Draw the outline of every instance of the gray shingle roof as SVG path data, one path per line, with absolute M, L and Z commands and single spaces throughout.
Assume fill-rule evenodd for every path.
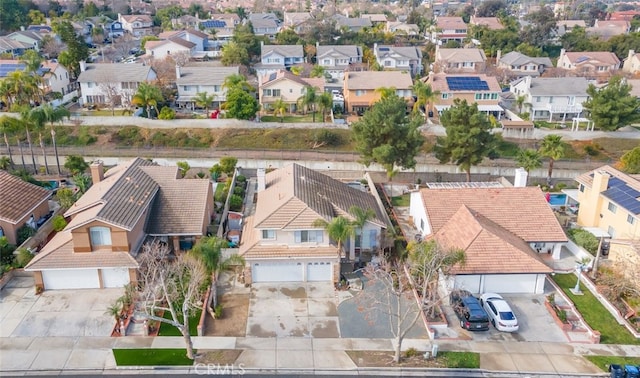
M 540 96 L 553 95 L 553 96 L 582 94 L 587 95 L 588 82 L 586 78 L 582 77 L 563 77 L 559 78 L 532 78 L 530 92 L 532 96 Z
M 270 53 L 275 52 L 285 57 L 303 57 L 303 45 L 261 45 L 261 56 L 263 57 Z
M 544 65 L 548 67 L 553 67 L 551 60 L 547 57 L 530 57 L 519 52 L 513 51 L 504 55 L 500 60 L 503 63 L 510 65 L 520 66 L 532 62 Z
M 150 73 L 153 69 L 149 66 L 142 64 L 136 64 L 101 63 L 99 64 L 87 64 L 85 71 L 81 72 L 78 78 L 78 82 L 109 82 L 116 78 L 117 78 L 118 82 L 143 82 L 147 80 Z
M 221 67 L 213 66 L 209 67 L 203 66 L 186 66 L 180 68 L 181 72 L 181 77 L 176 80 L 176 85 L 222 85 L 225 79 L 229 76 L 235 74 L 239 74 L 239 67 Z
M 321 58 L 325 55 L 333 51 L 340 54 L 350 57 L 357 57 L 362 55 L 361 48 L 356 45 L 325 45 L 323 46 L 321 45 L 317 47 L 317 57 Z

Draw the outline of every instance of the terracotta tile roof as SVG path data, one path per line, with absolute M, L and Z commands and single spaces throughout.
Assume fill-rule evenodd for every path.
M 433 233 L 437 233 L 463 205 L 485 217 L 527 242 L 565 242 L 567 238 L 562 228 L 546 200 L 542 191 L 536 187 L 510 187 L 506 188 L 471 188 L 449 189 L 421 189 L 421 195 Z
M 462 205 L 448 221 L 434 236 L 435 240 L 446 249 L 455 248 L 464 250 L 466 254 L 465 264 L 454 267 L 452 274 L 508 274 L 531 273 L 551 273 L 552 269 L 545 265 L 527 243 L 517 236 L 466 206 Z
M 467 29 L 467 26 L 462 17 L 455 16 L 457 17 L 437 17 L 436 22 L 437 28 L 444 30 L 450 30 L 454 29 L 458 30 Z
M 295 82 L 304 86 L 309 86 L 317 88 L 317 91 L 324 92 L 325 78 L 305 78 L 295 75 L 289 71 L 282 69 L 276 72 L 269 75 L 264 75 L 265 79 L 263 82 L 262 87 L 266 88 L 275 83 L 284 80 L 289 80 Z
M 504 27 L 501 23 L 498 17 L 478 17 L 472 16 L 470 22 L 471 24 L 475 25 L 486 26 L 488 29 L 493 30 L 499 30 L 504 29 Z
M 296 164 L 292 164 L 284 168 L 266 174 L 266 189 L 258 194 L 255 218 L 255 224 L 257 228 L 285 229 L 294 224 L 301 227 L 312 228 L 312 224 L 315 219 L 321 218 L 329 221 L 337 215 L 337 208 L 347 213 L 351 206 L 357 206 L 363 209 L 373 209 L 376 215 L 372 222 L 382 227 L 386 227 L 383 215 L 374 198 L 371 194 L 350 187 L 343 183 L 328 176 Z
M 464 62 L 475 62 L 482 63 L 486 61 L 486 55 L 482 49 L 474 48 L 438 48 L 436 54 L 436 62 L 444 61 L 449 63 Z
M 72 236 L 70 230 L 66 230 L 56 234 L 34 258 L 30 262 L 25 268 L 26 271 L 38 271 L 44 269 L 72 269 L 105 268 L 117 267 L 124 268 L 137 268 L 138 264 L 131 254 L 127 252 L 114 252 L 110 249 L 103 249 L 90 252 L 73 252 Z
M 570 62 L 573 64 L 579 65 L 587 63 L 593 63 L 594 61 L 609 65 L 616 65 L 620 64 L 620 61 L 615 54 L 611 52 L 601 51 L 594 52 L 567 52 L 565 53 Z
M 13 224 L 17 224 L 25 215 L 29 215 L 33 210 L 43 202 L 48 200 L 51 196 L 52 192 L 39 186 L 24 181 L 18 177 L 11 174 L 5 171 L 0 170 L 0 219 Z

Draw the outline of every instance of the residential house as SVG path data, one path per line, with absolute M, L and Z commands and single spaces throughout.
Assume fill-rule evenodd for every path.
M 192 29 L 188 29 L 184 30 L 169 31 L 161 33 L 157 36 L 162 40 L 172 40 L 177 38 L 194 43 L 196 51 L 205 51 L 208 44 L 208 35 L 204 33 L 197 30 Z
M 422 53 L 420 48 L 416 46 L 409 46 L 403 47 L 387 45 L 379 45 L 375 42 L 373 52 L 378 64 L 385 69 L 396 70 L 407 70 L 413 77 L 421 74 L 423 70 L 422 61 Z
M 336 29 L 340 31 L 345 30 L 353 32 L 358 32 L 363 29 L 372 27 L 372 21 L 368 18 L 362 17 L 358 17 L 354 18 L 346 16 L 339 14 L 332 16 L 335 24 Z
M 157 78 L 156 73 L 151 66 L 136 63 L 128 64 L 103 63 L 95 64 L 90 64 L 82 62 L 80 64 L 81 72 L 77 80 L 80 84 L 82 104 L 109 104 L 111 99 L 117 105 L 128 105 L 137 91 L 139 84 L 145 82 L 151 82 Z
M 465 265 L 456 265 L 449 280 L 452 287 L 469 290 L 473 293 L 483 293 L 487 292 L 540 294 L 544 292 L 545 275 L 553 271 L 543 263 L 540 254 L 552 254 L 552 258 L 559 258 L 562 245 L 567 242 L 567 237 L 547 201 L 543 192 L 537 187 L 463 187 L 427 188 L 414 191 L 410 196 L 410 215 L 414 225 L 423 239 L 434 240 L 445 249 L 463 249 L 466 255 Z
M 436 19 L 436 23 L 435 27 L 432 31 L 431 36 L 432 42 L 438 45 L 443 45 L 450 41 L 462 43 L 467 36 L 468 31 L 468 27 L 461 17 L 448 17 L 438 16 Z
M 192 109 L 196 108 L 195 99 L 198 93 L 206 92 L 210 95 L 215 95 L 213 106 L 219 108 L 226 100 L 227 89 L 222 86 L 227 76 L 239 74 L 239 66 L 229 67 L 216 66 L 209 63 L 192 63 L 182 67 L 176 66 L 176 84 L 178 91 L 178 96 L 175 102 L 181 107 L 186 107 Z
M 253 13 L 249 15 L 248 21 L 251 23 L 255 36 L 265 36 L 271 40 L 275 40 L 276 34 L 280 31 L 281 23 L 277 16 L 273 13 Z
M 34 46 L 17 40 L 12 39 L 6 36 L 0 36 L 0 54 L 5 55 L 9 55 L 13 58 L 23 55 L 25 51 L 30 50 L 34 50 L 35 48 Z
M 577 27 L 581 28 L 586 29 L 586 24 L 584 20 L 557 20 L 557 28 L 555 32 L 558 37 L 562 37 L 565 34 L 570 32 Z
M 43 75 L 43 87 L 44 93 L 58 92 L 64 95 L 74 90 L 75 89 L 70 80 L 69 71 L 61 64 L 56 60 L 50 60 L 42 63 Z
M 481 17 L 471 16 L 470 20 L 470 24 L 472 25 L 485 27 L 490 30 L 501 30 L 505 28 L 497 17 Z
M 594 26 L 586 29 L 587 34 L 591 35 L 596 36 L 605 41 L 609 40 L 613 36 L 621 35 L 629 33 L 630 29 L 630 22 L 623 20 L 618 21 L 606 20 L 595 20 Z
M 419 26 L 415 24 L 408 24 L 404 22 L 394 21 L 388 21 L 386 24 L 385 30 L 392 33 L 410 36 L 419 36 L 420 32 Z
M 345 72 L 351 64 L 357 64 L 362 63 L 362 47 L 355 45 L 324 45 L 322 46 L 316 43 L 316 61 L 318 65 L 324 67 L 326 73 L 328 73 L 335 82 L 341 81 L 344 77 Z
M 146 41 L 145 47 L 146 55 L 155 59 L 162 60 L 169 56 L 173 55 L 184 54 L 189 57 L 193 56 L 196 51 L 196 44 L 181 38 L 172 38 L 170 39 L 155 41 Z
M 130 33 L 135 37 L 140 37 L 153 34 L 153 20 L 151 16 L 143 14 L 137 15 L 126 15 L 118 14 L 118 21 L 122 23 L 122 26 L 124 30 Z
M 283 100 L 287 106 L 287 111 L 291 113 L 298 111 L 298 101 L 305 93 L 308 87 L 313 87 L 315 92 L 320 93 L 324 92 L 324 78 L 305 78 L 297 76 L 286 70 L 281 70 L 263 79 L 259 89 L 259 101 L 263 110 L 268 112 L 273 109 L 272 104 L 279 99 Z
M 562 49 L 556 65 L 558 68 L 562 68 L 574 72 L 579 75 L 593 78 L 603 76 L 608 76 L 614 73 L 620 66 L 620 61 L 614 53 L 601 51 L 597 52 L 568 52 L 564 49 Z
M 32 46 L 32 48 L 39 52 L 42 46 L 41 46 L 43 35 L 36 32 L 28 31 L 24 31 L 20 30 L 22 31 L 17 31 L 10 34 L 7 37 L 12 40 L 24 43 L 25 45 Z
M 263 77 L 271 74 L 283 69 L 289 69 L 293 66 L 304 62 L 304 54 L 302 45 L 266 45 L 261 42 L 261 63 L 255 65 L 254 67 L 260 84 Z
M 172 27 L 176 29 L 186 28 L 187 29 L 191 29 L 198 28 L 201 20 L 196 16 L 186 14 L 177 18 L 172 18 L 171 21 Z
M 521 53 L 516 51 L 512 51 L 502 56 L 498 51 L 497 64 L 498 68 L 508 71 L 510 77 L 519 78 L 524 76 L 539 77 L 545 70 L 545 69 L 553 67 L 551 60 L 547 57 L 530 57 Z
M 51 33 L 53 31 L 51 26 L 44 24 L 42 25 L 30 25 L 25 29 L 28 31 L 35 32 L 41 35 L 45 35 Z
M 297 33 L 301 33 L 308 29 L 307 21 L 313 19 L 313 18 L 310 12 L 284 12 L 284 17 L 283 27 L 292 29 Z
M 439 97 L 434 101 L 434 106 L 439 114 L 453 105 L 455 99 L 465 100 L 470 104 L 477 103 L 479 112 L 480 111 L 493 116 L 497 119 L 501 119 L 504 112 L 503 108 L 499 104 L 501 91 L 501 87 L 496 78 L 482 74 L 470 75 L 472 74 L 456 74 L 436 73 L 430 72 L 429 76 L 423 80 L 430 85 L 433 90 L 440 93 Z
M 372 26 L 380 25 L 381 24 L 385 25 L 389 22 L 388 21 L 386 14 L 382 13 L 377 13 L 379 14 L 360 14 L 361 18 L 365 18 L 370 20 Z
M 87 191 L 63 216 L 71 219 L 63 231 L 57 233 L 27 265 L 24 270 L 33 272 L 36 287 L 43 289 L 73 289 L 122 287 L 130 283 L 136 283 L 138 263 L 136 258 L 145 242 L 156 241 L 165 244 L 176 254 L 188 250 L 202 237 L 206 235 L 214 210 L 212 189 L 209 180 L 180 179 L 179 168 L 160 166 L 147 159 L 135 158 L 105 171 L 101 162 L 94 162 L 91 166 L 93 184 Z
M 125 34 L 125 30 L 123 27 L 122 22 L 118 21 L 115 21 L 111 22 L 107 22 L 104 27 L 105 35 L 105 37 L 107 37 L 111 39 L 120 37 L 124 35 Z
M 640 11 L 636 10 L 631 10 L 627 11 L 618 11 L 610 13 L 608 17 L 608 20 L 615 21 L 621 21 L 619 20 L 629 21 L 633 20 L 635 16 L 640 16 Z
M 623 61 L 622 71 L 627 73 L 636 75 L 640 73 L 640 54 L 635 52 L 634 50 L 629 50 L 627 58 Z
M 485 71 L 486 65 L 486 55 L 482 49 L 474 48 L 442 48 L 436 45 L 436 49 L 434 65 L 434 70 L 450 73 L 457 73 L 461 72 L 472 73 L 481 73 Z
M 530 120 L 563 120 L 581 117 L 583 109 L 583 104 L 589 97 L 587 93 L 588 83 L 587 79 L 582 77 L 540 78 L 534 78 L 527 76 L 516 80 L 510 84 L 510 91 L 516 96 L 525 96 L 523 111 L 530 113 Z
M 240 19 L 238 15 L 234 13 L 225 13 L 221 14 L 212 14 L 210 19 L 199 23 L 207 30 L 211 30 L 211 33 L 215 35 L 214 40 L 209 40 L 209 46 L 213 48 L 218 48 L 218 49 L 232 39 L 236 26 L 240 24 Z
M 379 239 L 388 222 L 384 212 L 370 193 L 357 189 L 321 173 L 295 163 L 265 174 L 265 169 L 258 169 L 257 199 L 255 205 L 255 213 L 246 218 L 240 246 L 240 255 L 246 260 L 245 280 L 253 283 L 272 282 L 338 281 L 340 277 L 340 257 L 349 255 L 352 262 L 365 259 L 367 254 L 377 253 L 380 245 Z M 353 206 L 374 211 L 374 215 L 357 234 L 343 245 L 343 250 L 339 251 L 325 229 L 315 224 L 320 219 L 330 222 L 337 216 L 343 216 L 350 220 L 355 220 L 350 210 Z
M 577 222 L 578 226 L 600 229 L 614 239 L 633 240 L 640 240 L 640 179 L 636 176 L 626 174 L 610 166 L 606 165 L 578 176 L 575 180 L 579 183 L 578 198 L 579 205 Z
M 413 82 L 410 74 L 405 71 L 363 71 L 359 72 L 345 72 L 343 94 L 344 92 L 345 111 L 360 114 L 362 114 L 381 98 L 381 94 L 377 89 L 384 87 L 393 87 L 399 97 L 404 98 L 408 101 L 412 101 L 412 90 Z
M 10 244 L 16 245 L 18 241 L 18 230 L 27 224 L 27 222 L 37 225 L 38 221 L 49 213 L 50 209 L 49 202 L 53 192 L 40 186 L 29 183 L 3 170 L 0 170 L 0 191 L 2 194 L 0 197 L 0 236 L 5 236 Z

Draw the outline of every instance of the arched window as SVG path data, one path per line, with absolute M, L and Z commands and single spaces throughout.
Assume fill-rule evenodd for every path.
M 110 229 L 107 227 L 90 227 L 90 237 L 92 246 L 108 246 L 112 245 Z

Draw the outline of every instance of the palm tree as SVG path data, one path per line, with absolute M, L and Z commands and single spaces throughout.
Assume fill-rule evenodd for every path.
M 422 106 L 424 107 L 427 114 L 431 109 L 431 105 L 437 98 L 440 94 L 440 91 L 434 91 L 431 86 L 418 79 L 412 87 L 412 89 L 416 97 L 416 100 L 413 107 L 413 112 L 418 112 Z
M 45 115 L 46 121 L 50 123 L 51 129 L 50 131 L 52 139 L 52 144 L 54 148 L 54 152 L 55 156 L 58 173 L 59 176 L 61 171 L 58 152 L 57 148 L 56 137 L 55 139 L 56 133 L 54 127 L 54 123 L 62 121 L 65 117 L 69 118 L 71 114 L 69 110 L 62 106 L 56 107 L 52 107 L 49 103 L 41 107 Z
M 334 218 L 329 222 L 323 219 L 318 219 L 313 222 L 313 227 L 321 227 L 325 229 L 329 236 L 329 238 L 337 243 L 338 258 L 342 258 L 342 246 L 345 241 L 353 234 L 354 230 L 352 223 L 346 218 L 342 216 L 339 216 Z
M 253 92 L 255 90 L 248 82 L 245 76 L 238 74 L 234 74 L 227 76 L 224 80 L 222 87 L 228 90 L 234 88 L 239 87 L 244 90 L 249 92 Z
M 12 169 L 14 168 L 13 162 L 13 158 L 10 144 L 8 135 L 16 132 L 20 127 L 18 119 L 4 115 L 4 116 L 0 117 L 0 130 L 3 134 L 5 144 L 7 148 L 8 156 L 11 162 L 10 164 Z
M 146 83 L 141 83 L 136 93 L 132 98 L 131 103 L 144 107 L 145 107 L 148 119 L 153 119 L 151 112 L 152 107 L 157 107 L 159 102 L 163 100 L 162 94 L 159 88 L 153 85 Z
M 354 205 L 349 208 L 349 212 L 354 218 L 352 225 L 357 228 L 356 233 L 356 239 L 359 231 L 360 237 L 360 248 L 362 248 L 362 244 L 364 227 L 369 220 L 373 219 L 376 215 L 374 211 L 370 208 L 366 209 L 366 210 Z
M 325 69 L 324 67 L 319 65 L 314 65 L 310 73 L 310 76 L 313 78 L 323 78 L 325 75 Z
M 42 153 L 43 157 L 46 174 L 49 175 L 50 173 L 49 171 L 47 157 L 45 149 L 44 141 L 42 136 L 42 132 L 44 129 L 45 124 L 47 120 L 46 115 L 43 110 L 39 107 L 30 110 L 28 114 L 27 113 L 27 118 L 31 123 L 38 134 L 38 138 Z
M 322 120 L 324 123 L 325 119 L 325 112 L 327 109 L 331 109 L 333 105 L 333 97 L 331 93 L 327 92 L 323 92 L 321 95 L 317 96 L 317 100 L 316 101 L 319 106 L 320 106 L 320 110 L 322 115 Z
M 396 88 L 394 87 L 380 87 L 375 89 L 375 92 L 380 94 L 380 98 L 381 100 L 386 99 L 395 95 L 396 95 Z
M 518 165 L 525 169 L 527 173 L 527 179 L 528 181 L 528 176 L 531 170 L 536 169 L 542 166 L 541 156 L 539 152 L 534 149 L 526 149 L 524 150 L 520 150 L 516 157 L 516 161 Z
M 317 99 L 315 88 L 310 86 L 305 86 L 304 93 L 298 100 L 299 106 L 303 108 L 303 114 L 306 114 L 306 112 L 310 107 L 312 110 L 313 122 L 315 122 L 315 106 Z
M 211 103 L 215 100 L 216 96 L 217 95 L 213 94 L 209 95 L 207 91 L 203 92 L 200 92 L 196 93 L 196 95 L 194 99 L 196 105 L 205 109 L 206 117 L 207 118 L 209 118 L 209 109 L 211 105 Z
M 280 117 L 280 122 L 283 122 L 284 114 L 285 114 L 287 109 L 287 105 L 282 98 L 279 98 L 271 105 L 273 109 L 274 118 L 275 117 L 279 115 Z
M 37 173 L 37 168 L 31 138 L 30 129 L 32 126 L 32 121 L 29 116 L 30 112 L 28 106 L 23 106 L 20 112 L 23 127 L 24 127 L 31 156 L 32 160 L 33 167 L 34 173 Z
M 526 100 L 526 96 L 522 95 L 518 95 L 516 99 L 516 103 L 519 109 L 519 113 L 522 113 L 522 109 L 525 101 Z
M 92 183 L 91 178 L 89 175 L 82 173 L 78 173 L 71 178 L 73 178 L 73 182 L 78 189 L 78 195 L 81 195 L 85 193 L 91 185 Z
M 0 156 L 0 170 L 8 171 L 13 165 L 12 159 L 6 156 L 2 156 L 1 158 Z
M 554 162 L 564 156 L 564 143 L 561 136 L 554 134 L 549 135 L 545 136 L 538 151 L 543 157 L 549 157 L 549 165 L 547 181 L 550 183 L 551 180 Z
M 214 236 L 206 236 L 201 239 L 195 244 L 190 253 L 194 254 L 200 258 L 211 275 L 211 288 L 210 295 L 207 301 L 209 314 L 215 318 L 215 312 L 214 310 L 217 305 L 217 282 L 219 273 L 230 268 L 232 265 L 239 265 L 243 266 L 245 262 L 241 256 L 234 254 L 225 259 L 222 254 L 222 250 L 227 247 L 227 242 L 223 239 L 218 238 Z

